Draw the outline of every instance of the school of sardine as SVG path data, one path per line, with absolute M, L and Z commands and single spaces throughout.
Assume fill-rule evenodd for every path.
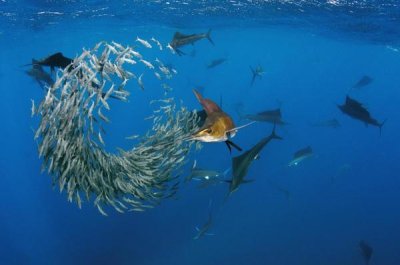
M 170 79 L 172 75 L 158 59 L 155 61 L 145 60 L 138 50 L 113 42 L 100 42 L 92 50 L 84 50 L 65 70 L 57 72 L 57 78 L 53 86 L 49 87 L 44 99 L 37 107 L 32 100 L 32 115 L 39 115 L 40 121 L 34 137 L 38 143 L 39 156 L 43 158 L 42 170 L 47 170 L 53 179 L 53 185 L 58 185 L 61 192 L 65 190 L 70 202 L 76 202 L 80 208 L 85 197 L 88 201 L 93 197 L 94 204 L 103 215 L 107 215 L 105 208 L 110 206 L 119 212 L 132 211 L 141 211 L 159 204 L 161 200 L 172 196 L 177 192 L 179 185 L 179 170 L 186 161 L 186 157 L 192 147 L 198 147 L 198 143 L 188 140 L 188 135 L 197 130 L 198 119 L 197 114 L 177 104 L 173 98 L 165 98 L 151 102 L 155 109 L 153 115 L 153 126 L 145 135 L 137 137 L 140 141 L 133 149 L 126 151 L 122 150 L 117 154 L 109 153 L 104 150 L 103 125 L 111 120 L 105 114 L 111 109 L 108 102 L 110 98 L 126 101 L 131 93 L 124 89 L 130 79 L 136 78 L 139 85 L 143 90 L 142 74 L 137 75 L 128 69 L 136 67 L 136 59 L 155 72 L 153 64 L 158 66 L 161 74 Z M 139 38 L 136 40 L 147 48 L 152 48 L 148 42 Z

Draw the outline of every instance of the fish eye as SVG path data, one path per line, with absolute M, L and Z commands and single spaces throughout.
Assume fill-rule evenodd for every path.
M 212 133 L 212 129 L 210 128 L 206 130 L 206 133 L 211 134 Z

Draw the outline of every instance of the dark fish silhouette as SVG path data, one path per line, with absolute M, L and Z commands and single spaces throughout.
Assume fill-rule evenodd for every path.
M 196 240 L 204 236 L 210 236 L 215 234 L 208 233 L 208 232 L 211 227 L 213 223 L 212 217 L 211 213 L 210 213 L 207 221 L 205 222 L 201 228 L 197 227 L 196 228 L 197 233 L 196 236 L 192 239 Z
M 296 166 L 301 162 L 307 158 L 313 155 L 313 152 L 311 147 L 309 146 L 295 152 L 293 156 L 293 159 L 289 162 L 288 166 Z
M 214 46 L 214 43 L 210 36 L 211 32 L 211 28 L 207 33 L 193 34 L 186 35 L 179 32 L 175 33 L 172 40 L 169 44 L 172 49 L 178 53 L 178 55 L 184 55 L 184 54 L 179 48 L 186 45 L 191 44 L 193 45 L 196 42 L 202 39 L 203 39 L 207 38 Z
M 360 251 L 361 249 L 361 254 L 363 257 L 366 265 L 369 265 L 369 263 L 373 253 L 373 249 L 368 243 L 363 240 L 362 239 L 359 243 Z
M 196 235 L 193 239 L 196 240 L 204 236 L 211 236 L 215 234 L 208 233 L 209 230 L 213 224 L 213 221 L 211 209 L 211 202 L 210 200 L 209 207 L 209 212 L 207 221 L 201 226 L 203 227 L 196 227 L 197 234 Z
M 250 69 L 252 73 L 251 86 L 253 85 L 256 78 L 257 77 L 262 78 L 262 76 L 264 73 L 263 67 L 260 65 L 258 65 L 255 69 L 250 66 Z
M 33 59 L 32 60 L 32 68 L 26 71 L 27 74 L 36 80 L 42 89 L 45 89 L 46 86 L 51 87 L 54 83 L 54 81 L 50 75 L 45 71 L 43 69 L 41 65 L 37 64 L 37 60 Z
M 336 128 L 341 127 L 341 126 L 338 120 L 334 118 L 328 120 L 316 122 L 315 123 L 311 123 L 310 126 L 317 127 L 327 127 Z
M 366 75 L 364 76 L 357 82 L 353 85 L 353 88 L 358 89 L 366 86 L 372 83 L 373 82 L 373 78 L 370 77 Z
M 241 155 L 237 156 L 232 159 L 232 179 L 227 181 L 230 184 L 229 189 L 229 194 L 231 194 L 238 189 L 239 186 L 243 183 L 252 182 L 244 179 L 248 172 L 248 170 L 252 162 L 259 157 L 259 154 L 264 147 L 273 139 L 283 139 L 279 136 L 275 134 L 275 125 L 272 132 L 269 136 L 262 139 L 254 146 L 250 149 Z
M 244 114 L 243 111 L 243 107 L 239 105 L 236 109 L 237 113 L 239 114 L 240 118 L 255 121 L 263 122 L 267 122 L 279 125 L 283 125 L 288 124 L 282 120 L 282 116 L 280 108 L 269 110 L 264 111 L 254 114 Z
M 208 70 L 209 69 L 213 68 L 225 62 L 226 60 L 227 62 L 227 58 L 218 58 L 220 59 L 216 59 L 210 62 L 207 66 Z
M 370 114 L 366 108 L 359 102 L 353 99 L 348 96 L 346 96 L 346 100 L 344 104 L 342 105 L 338 105 L 338 108 L 344 113 L 353 118 L 361 121 L 365 123 L 365 125 L 369 125 L 368 124 L 379 127 L 381 133 L 382 126 L 384 125 L 385 121 L 380 123 L 376 119 L 372 118 Z
M 36 63 L 37 65 L 46 66 L 50 67 L 52 72 L 53 72 L 55 68 L 60 68 L 64 69 L 73 62 L 73 59 L 68 58 L 64 56 L 61 52 L 57 52 L 57 53 L 51 55 L 41 60 L 38 60 Z

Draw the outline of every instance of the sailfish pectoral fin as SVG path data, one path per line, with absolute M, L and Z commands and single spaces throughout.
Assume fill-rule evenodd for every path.
M 225 141 L 225 143 L 228 148 L 230 153 L 232 152 L 232 149 L 230 143 L 227 141 Z
M 243 149 L 239 146 L 230 140 L 226 140 L 225 142 L 228 147 L 228 148 L 231 153 L 231 146 L 232 146 L 236 149 L 241 152 Z

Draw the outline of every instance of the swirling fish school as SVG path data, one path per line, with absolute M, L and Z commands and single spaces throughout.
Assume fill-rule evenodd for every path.
M 102 136 L 104 132 L 103 123 L 110 122 L 103 109 L 110 110 L 110 105 L 106 102 L 111 98 L 127 101 L 130 92 L 124 89 L 129 80 L 136 77 L 135 73 L 128 68 L 139 67 L 133 63 L 139 52 L 114 42 L 110 43 L 100 42 L 91 50 L 85 50 L 58 76 L 53 86 L 49 88 L 42 102 L 36 107 L 32 101 L 32 114 L 39 116 L 40 122 L 35 135 L 39 148 L 39 155 L 44 158 L 42 168 L 52 176 L 54 184 L 58 184 L 61 192 L 65 189 L 70 202 L 74 201 L 81 207 L 84 195 L 88 201 L 94 195 L 94 203 L 103 215 L 107 215 L 104 206 L 110 206 L 120 212 L 131 211 L 140 211 L 158 204 L 162 199 L 174 195 L 177 191 L 176 172 L 186 161 L 186 157 L 195 142 L 186 140 L 197 128 L 198 119 L 196 114 L 183 107 L 177 108 L 174 99 L 162 99 L 154 101 L 160 106 L 154 112 L 153 126 L 140 140 L 137 146 L 127 151 L 121 150 L 119 154 L 108 153 L 104 149 L 105 142 Z

